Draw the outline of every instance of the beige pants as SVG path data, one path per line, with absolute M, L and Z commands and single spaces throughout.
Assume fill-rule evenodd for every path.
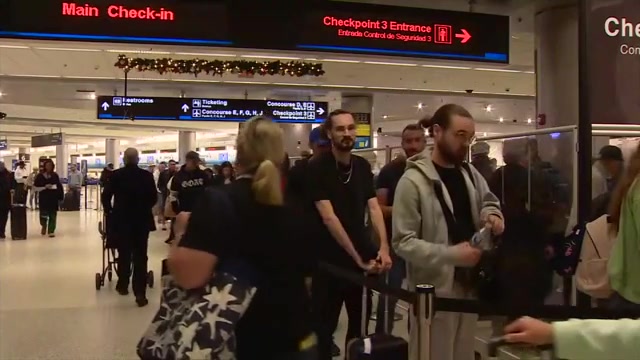
M 475 360 L 475 339 L 477 327 L 478 314 L 468 314 L 444 312 L 437 312 L 432 320 L 430 342 L 430 360 Z M 417 326 L 411 317 L 410 346 L 411 359 L 419 359 L 417 345 L 418 341 Z M 453 295 L 456 297 L 465 297 L 457 288 Z

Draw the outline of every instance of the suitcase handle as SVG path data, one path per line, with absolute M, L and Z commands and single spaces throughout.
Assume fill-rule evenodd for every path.
M 507 342 L 505 336 L 499 336 L 489 340 L 487 346 L 488 346 L 487 353 L 489 357 L 498 357 L 498 349 L 504 346 L 509 345 L 513 345 L 517 346 L 520 344 L 515 343 L 511 343 Z M 545 346 L 537 346 L 536 349 L 543 351 L 553 351 L 554 348 L 553 345 L 547 345 Z

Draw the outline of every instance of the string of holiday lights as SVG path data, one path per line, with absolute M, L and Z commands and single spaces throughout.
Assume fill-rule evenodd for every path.
M 230 61 L 193 59 L 189 60 L 165 58 L 149 59 L 151 58 L 131 58 L 121 54 L 114 65 L 119 68 L 125 71 L 135 70 L 143 72 L 154 71 L 160 74 L 170 73 L 177 74 L 191 74 L 197 77 L 201 73 L 214 76 L 217 75 L 221 76 L 228 73 L 235 74 L 270 76 L 281 75 L 283 76 L 288 75 L 293 77 L 314 76 L 318 77 L 326 74 L 321 65 L 323 64 L 295 61 L 284 62 L 280 61 L 268 61 L 262 62 L 256 61 L 234 60 Z

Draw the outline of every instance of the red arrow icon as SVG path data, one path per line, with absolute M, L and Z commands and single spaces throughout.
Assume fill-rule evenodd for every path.
M 454 35 L 457 37 L 455 38 L 461 38 L 461 43 L 463 44 L 470 40 L 472 36 L 469 33 L 466 29 L 461 29 L 462 33 Z

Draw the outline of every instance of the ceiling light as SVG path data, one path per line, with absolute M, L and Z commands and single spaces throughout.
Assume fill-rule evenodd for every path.
M 530 118 L 528 118 L 527 121 L 528 124 L 531 124 L 532 123 L 532 119 Z
M 473 68 L 469 67 L 456 66 L 442 65 L 433 65 L 425 64 L 427 65 L 422 65 L 422 67 L 431 68 L 451 69 L 466 70 L 470 70 Z
M 17 49 L 29 49 L 29 46 L 15 45 L 0 45 L 0 48 Z
M 367 89 L 385 90 L 409 90 L 408 88 L 392 87 L 382 87 L 368 86 Z
M 487 132 L 484 132 L 483 135 L 483 137 L 487 137 Z
M 382 65 L 401 66 L 408 66 L 413 67 L 418 66 L 418 64 L 412 63 L 404 63 L 388 62 L 368 61 L 363 62 L 366 64 L 377 65 Z
M 504 122 L 504 118 L 502 117 L 500 117 L 499 119 L 499 123 L 500 121 L 501 123 Z
M 388 115 L 383 115 L 382 117 L 383 119 L 387 119 L 388 117 Z
M 84 52 L 100 52 L 103 50 L 97 49 L 77 48 L 68 48 L 48 47 L 37 47 L 34 49 L 38 50 L 57 51 L 63 51 Z
M 176 55 L 193 56 L 198 56 L 219 57 L 233 57 L 237 56 L 236 54 L 232 54 L 212 53 L 208 53 L 188 52 L 177 52 L 173 53 Z
M 474 68 L 474 70 L 481 71 L 503 72 L 514 73 L 519 73 L 523 71 L 518 70 L 505 69 L 489 68 Z
M 4 93 L 0 92 L 0 98 L 4 96 Z
M 89 99 L 94 100 L 96 99 L 96 94 L 94 93 L 90 93 L 89 95 Z
M 418 110 L 422 110 L 423 108 L 424 107 L 425 107 L 423 103 L 419 102 L 421 103 L 418 103 L 417 106 Z
M 135 50 L 115 49 L 108 49 L 107 52 L 114 53 L 123 53 L 144 54 L 153 54 L 168 55 L 172 52 L 162 51 L 140 50 Z
M 360 63 L 362 62 L 357 60 L 339 59 L 322 59 L 319 61 L 326 62 L 331 62 L 348 63 Z
M 263 59 L 272 59 L 291 60 L 300 60 L 300 58 L 298 57 L 277 56 L 266 55 L 255 54 L 253 55 L 241 55 L 242 58 L 246 58 Z
M 486 112 L 492 112 L 493 108 L 491 104 L 490 104 L 486 106 L 485 109 Z

